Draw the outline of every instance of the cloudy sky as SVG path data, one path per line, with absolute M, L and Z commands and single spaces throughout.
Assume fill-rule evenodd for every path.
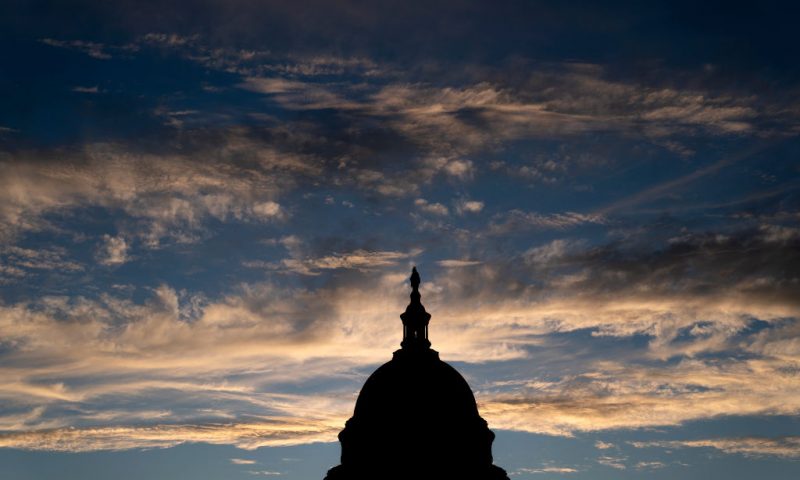
M 800 49 L 794 25 L 798 11 L 765 1 L 739 8 L 724 2 L 535 2 L 258 1 L 252 0 L 70 1 L 8 0 L 0 10 L 0 477 L 12 479 L 320 479 L 339 459 L 337 438 L 365 378 L 399 346 L 411 265 L 419 267 L 433 346 L 466 376 L 496 437 L 494 459 L 516 479 L 792 479 L 800 476 Z

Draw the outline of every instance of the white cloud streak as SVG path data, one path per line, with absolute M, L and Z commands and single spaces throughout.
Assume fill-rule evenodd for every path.
M 635 448 L 659 448 L 670 449 L 693 448 L 710 448 L 728 454 L 737 454 L 749 457 L 775 457 L 789 459 L 795 459 L 800 458 L 800 437 L 794 436 L 784 437 L 752 437 L 722 438 L 691 440 L 660 441 L 642 442 L 630 442 Z

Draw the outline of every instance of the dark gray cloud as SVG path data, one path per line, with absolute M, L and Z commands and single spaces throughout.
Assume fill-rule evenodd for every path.
M 183 1 L 138 2 L 130 1 L 108 3 L 87 0 L 67 2 L 8 2 L 8 8 L 14 10 L 12 31 L 25 28 L 72 36 L 89 29 L 98 37 L 118 37 L 122 31 L 131 37 L 152 32 L 173 32 L 183 35 L 200 34 L 221 42 L 246 48 L 265 44 L 277 51 L 318 49 L 359 51 L 399 58 L 502 59 L 521 55 L 548 59 L 617 60 L 620 64 L 661 59 L 679 65 L 727 64 L 743 70 L 749 67 L 779 67 L 789 71 L 795 48 L 792 39 L 791 7 L 784 4 L 779 8 L 766 4 L 737 7 L 716 2 L 699 5 L 692 2 L 650 2 L 645 6 L 625 1 L 597 4 L 590 2 L 492 2 L 379 2 L 347 1 L 334 4 L 322 1 L 297 3 L 285 1 L 264 3 L 252 0 L 206 0 L 195 4 L 192 15 L 186 15 Z M 64 12 L 80 12 L 81 22 L 63 23 Z

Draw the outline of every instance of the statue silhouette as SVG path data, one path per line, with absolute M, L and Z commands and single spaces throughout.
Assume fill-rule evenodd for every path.
M 491 446 L 495 436 L 480 416 L 473 394 L 467 382 L 454 368 L 439 359 L 439 353 L 429 347 L 428 326 L 431 315 L 425 311 L 419 291 L 420 277 L 414 266 L 410 280 L 412 288 L 409 305 L 401 316 L 403 327 L 402 348 L 394 352 L 392 360 L 377 369 L 366 381 L 356 402 L 354 413 L 339 435 L 342 450 L 341 464 L 329 470 L 325 480 L 447 480 L 451 479 L 508 480 L 506 471 L 492 464 Z

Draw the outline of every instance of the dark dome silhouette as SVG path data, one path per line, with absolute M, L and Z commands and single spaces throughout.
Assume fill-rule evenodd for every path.
M 366 381 L 359 395 L 353 416 L 339 435 L 342 449 L 341 464 L 329 470 L 325 480 L 379 479 L 446 479 L 509 480 L 504 470 L 492 464 L 491 446 L 494 435 L 480 416 L 473 394 L 466 380 L 451 366 L 439 359 L 438 351 L 430 349 L 427 332 L 430 317 L 420 302 L 418 273 L 414 267 L 411 278 L 412 291 L 410 304 L 402 315 L 404 334 L 401 349 L 394 352 L 392 360 L 378 368 Z

